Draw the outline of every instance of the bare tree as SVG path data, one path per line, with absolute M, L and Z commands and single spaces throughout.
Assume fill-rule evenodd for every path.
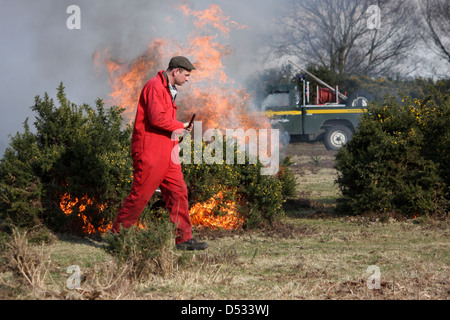
M 425 1 L 420 1 L 421 5 L 420 9 L 423 20 L 422 37 L 425 43 L 429 45 L 431 49 L 450 63 L 450 2 L 447 0 L 427 0 Z
M 416 23 L 413 18 L 414 9 L 409 6 L 407 1 L 395 0 L 379 0 L 375 2 L 368 0 L 359 1 L 353 0 L 308 0 L 296 1 L 292 0 L 289 4 L 287 16 L 281 29 L 282 33 L 277 51 L 277 55 L 297 56 L 305 64 L 312 64 L 325 67 L 338 74 L 369 75 L 374 76 L 392 72 L 402 59 L 415 45 L 416 36 L 414 32 Z M 367 11 L 371 5 L 375 5 L 380 11 L 376 12 Z M 371 19 L 380 19 L 374 24 Z

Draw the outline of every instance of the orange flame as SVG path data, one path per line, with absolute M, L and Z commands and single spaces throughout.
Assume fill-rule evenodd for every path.
M 191 223 L 202 227 L 213 228 L 222 228 L 228 230 L 235 230 L 243 226 L 244 220 L 237 211 L 236 206 L 236 202 L 232 201 L 223 201 L 223 192 L 220 192 L 204 203 L 197 203 L 191 207 L 190 212 Z M 217 215 L 214 213 L 219 210 L 221 214 Z M 220 209 L 218 208 L 220 203 Z
M 228 38 L 232 28 L 239 29 L 245 28 L 225 15 L 219 6 L 212 4 L 209 8 L 202 11 L 195 11 L 190 9 L 185 5 L 181 6 L 182 13 L 189 17 L 193 17 L 195 29 L 188 37 L 189 46 L 186 47 L 185 54 L 195 61 L 196 69 L 191 78 L 192 85 L 180 95 L 181 112 L 187 115 L 195 113 L 200 116 L 199 120 L 203 122 L 202 126 L 205 130 L 213 128 L 219 129 L 236 128 L 249 129 L 270 128 L 269 121 L 256 112 L 252 112 L 249 103 L 251 97 L 245 89 L 240 87 L 233 80 L 228 78 L 225 72 L 225 67 L 222 60 L 233 53 L 232 48 L 219 42 L 220 36 Z
M 80 200 L 76 197 L 73 198 L 69 193 L 65 193 L 60 196 L 60 202 L 59 206 L 60 208 L 66 216 L 70 216 L 73 212 L 75 208 L 78 208 L 78 212 L 77 216 L 81 219 L 82 223 L 81 230 L 83 234 L 90 234 L 105 233 L 113 227 L 111 222 L 105 224 L 105 218 L 101 219 L 98 227 L 95 227 L 89 220 L 89 219 L 85 213 L 87 206 L 95 206 L 95 207 L 100 215 L 103 212 L 107 205 L 99 204 L 94 204 L 94 201 L 85 194 Z M 146 225 L 138 221 L 134 224 L 141 229 L 145 229 Z
M 124 113 L 124 117 L 130 121 L 134 120 L 135 113 L 140 91 L 148 78 L 152 75 L 152 71 L 156 70 L 157 60 L 153 58 L 159 55 L 159 49 L 165 41 L 158 39 L 150 44 L 147 51 L 139 57 L 135 59 L 128 65 L 121 61 L 112 59 L 107 49 L 98 51 L 94 55 L 94 62 L 97 69 L 102 65 L 106 66 L 109 74 L 109 83 L 112 88 L 110 95 L 110 99 L 109 103 L 121 107 L 125 109 Z
M 178 44 L 168 40 L 156 39 L 150 43 L 145 53 L 128 63 L 110 57 L 108 50 L 97 51 L 94 56 L 94 61 L 97 67 L 105 65 L 109 74 L 109 82 L 112 89 L 109 103 L 125 108 L 124 116 L 128 122 L 133 122 L 140 92 L 145 83 L 160 70 L 165 68 L 170 58 L 176 55 L 183 55 L 189 57 L 196 67 L 190 78 L 190 83 L 184 85 L 177 101 L 179 118 L 188 120 L 193 113 L 197 114 L 196 120 L 202 121 L 203 130 L 214 128 L 221 130 L 226 129 L 240 128 L 246 130 L 250 128 L 258 129 L 263 128 L 270 129 L 270 123 L 267 118 L 256 112 L 252 112 L 249 104 L 250 96 L 246 90 L 227 77 L 222 60 L 233 52 L 231 47 L 219 42 L 220 37 L 227 39 L 232 28 L 237 30 L 247 27 L 237 23 L 224 14 L 219 6 L 212 4 L 207 9 L 197 11 L 190 9 L 186 4 L 178 7 L 186 17 L 192 18 L 194 29 L 187 37 L 188 44 Z
M 230 25 L 232 25 L 238 29 L 242 29 L 248 27 L 238 23 L 234 21 L 230 21 L 230 17 L 225 15 L 219 6 L 215 4 L 210 5 L 208 9 L 201 11 L 196 11 L 192 10 L 185 4 L 180 6 L 181 11 L 187 16 L 191 15 L 197 18 L 194 22 L 195 25 L 198 30 L 202 30 L 209 25 L 211 25 L 220 31 L 228 38 L 230 30 Z
M 100 224 L 100 227 L 96 228 L 89 220 L 87 216 L 84 213 L 87 207 L 95 204 L 87 195 L 84 196 L 80 199 L 76 198 L 72 199 L 71 195 L 67 193 L 63 193 L 60 198 L 60 209 L 68 216 L 72 214 L 75 207 L 78 207 L 78 217 L 80 217 L 83 223 L 82 232 L 86 234 L 103 233 L 107 232 L 112 226 L 111 222 L 105 226 L 103 226 L 104 219 L 103 218 Z M 100 213 L 102 213 L 107 206 L 100 204 L 94 205 Z

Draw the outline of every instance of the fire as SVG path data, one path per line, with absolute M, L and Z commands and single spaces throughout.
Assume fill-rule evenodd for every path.
M 88 218 L 84 213 L 88 206 L 93 206 L 94 202 L 85 195 L 80 199 L 76 198 L 78 197 L 72 198 L 71 194 L 65 193 L 60 196 L 60 208 L 67 217 L 73 213 L 74 208 L 78 207 L 78 217 L 80 217 L 83 223 L 81 231 L 85 234 L 104 233 L 111 229 L 112 225 L 113 224 L 109 223 L 104 227 L 104 218 L 100 223 L 100 227 L 96 227 L 90 222 Z M 102 213 L 107 206 L 100 204 L 96 204 L 95 206 L 99 213 Z
M 59 206 L 60 208 L 66 216 L 70 216 L 73 212 L 75 208 L 78 208 L 78 212 L 77 216 L 81 219 L 82 223 L 81 232 L 84 234 L 90 234 L 105 233 L 112 228 L 112 222 L 106 223 L 105 218 L 101 219 L 98 227 L 95 226 L 90 222 L 88 217 L 85 213 L 86 209 L 90 206 L 94 206 L 100 215 L 105 209 L 107 205 L 96 203 L 85 194 L 81 199 L 74 197 L 67 193 L 63 193 L 60 197 L 60 202 Z M 135 225 L 141 229 L 145 229 L 146 225 L 138 221 Z
M 187 92 L 183 89 L 183 93 L 180 97 L 181 112 L 187 115 L 194 113 L 200 116 L 203 128 L 207 129 L 212 128 L 224 129 L 231 128 L 240 128 L 246 130 L 250 128 L 269 128 L 270 124 L 266 118 L 252 112 L 249 104 L 251 96 L 246 90 L 227 77 L 223 60 L 234 52 L 231 47 L 220 42 L 220 37 L 227 39 L 232 28 L 238 30 L 247 27 L 237 23 L 224 14 L 220 7 L 214 4 L 203 10 L 197 11 L 189 9 L 186 4 L 180 7 L 184 15 L 193 18 L 194 30 L 188 37 L 188 45 L 184 54 L 194 59 L 197 68 L 191 77 L 191 86 Z
M 160 48 L 164 42 L 163 40 L 156 40 L 150 44 L 147 51 L 142 55 L 133 60 L 128 66 L 121 61 L 113 59 L 107 50 L 97 51 L 94 55 L 94 62 L 98 70 L 102 64 L 107 68 L 109 76 L 109 83 L 112 88 L 110 95 L 110 99 L 109 103 L 124 108 L 124 117 L 130 121 L 134 120 L 135 113 L 140 91 L 146 80 L 151 77 L 156 68 L 158 60 L 154 58 L 158 56 Z
M 154 77 L 159 70 L 164 69 L 172 56 L 181 55 L 189 57 L 196 67 L 190 79 L 189 83 L 184 85 L 177 101 L 179 118 L 188 120 L 193 113 L 197 114 L 196 120 L 201 121 L 203 130 L 214 128 L 221 130 L 229 128 L 254 129 L 270 128 L 270 123 L 268 119 L 256 112 L 252 112 L 250 106 L 250 94 L 226 76 L 223 59 L 232 54 L 233 50 L 230 46 L 220 42 L 221 39 L 227 39 L 232 29 L 240 30 L 247 27 L 231 20 L 224 14 L 219 6 L 212 4 L 207 9 L 198 11 L 190 9 L 186 4 L 178 7 L 183 15 L 193 20 L 193 31 L 188 35 L 186 44 L 180 44 L 173 41 L 158 38 L 152 41 L 144 53 L 130 62 L 122 61 L 111 57 L 107 49 L 97 51 L 94 56 L 94 61 L 98 70 L 103 64 L 108 72 L 110 85 L 112 89 L 108 103 L 125 108 L 124 116 L 130 124 L 134 119 L 137 104 L 141 89 L 150 78 Z
M 224 196 L 222 191 L 220 192 L 204 203 L 198 203 L 192 206 L 190 210 L 191 224 L 209 228 L 222 228 L 228 230 L 235 230 L 242 226 L 244 222 L 244 220 L 237 211 L 235 201 L 223 201 Z M 221 214 L 217 215 L 214 213 L 219 210 Z
M 246 28 L 248 26 L 242 25 L 234 21 L 230 21 L 230 16 L 225 16 L 221 8 L 217 5 L 213 4 L 207 9 L 203 11 L 196 11 L 192 10 L 185 4 L 180 6 L 181 11 L 186 15 L 191 15 L 197 18 L 194 22 L 197 29 L 201 30 L 210 25 L 219 30 L 228 38 L 230 30 L 230 24 L 240 29 Z

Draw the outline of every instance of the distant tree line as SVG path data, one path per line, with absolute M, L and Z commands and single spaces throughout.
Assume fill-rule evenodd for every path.
M 408 1 L 394 0 L 363 1 L 349 0 L 316 0 L 314 1 L 289 1 L 283 23 L 279 25 L 273 40 L 274 45 L 273 50 L 274 57 L 286 56 L 298 58 L 304 65 L 311 64 L 318 67 L 325 68 L 336 74 L 363 75 L 375 77 L 395 74 L 404 60 L 422 44 L 439 55 L 450 63 L 450 37 L 450 6 L 447 0 Z

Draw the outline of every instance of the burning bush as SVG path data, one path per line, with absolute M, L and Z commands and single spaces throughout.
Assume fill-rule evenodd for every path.
M 437 94 L 422 101 L 405 98 L 401 103 L 389 97 L 383 104 L 371 106 L 363 118 L 350 143 L 337 154 L 336 167 L 339 173 L 337 181 L 342 192 L 342 197 L 339 202 L 338 210 L 350 214 L 395 212 L 410 217 L 447 212 L 450 202 L 448 190 L 450 159 L 450 97 Z
M 261 175 L 261 169 L 263 165 L 259 159 L 254 163 L 250 161 L 248 155 L 245 156 L 245 163 L 241 164 L 237 161 L 239 145 L 235 144 L 230 148 L 234 148 L 235 164 L 228 164 L 224 158 L 222 162 L 210 164 L 205 163 L 197 164 L 186 164 L 182 165 L 185 179 L 187 184 L 191 206 L 190 213 L 193 220 L 197 225 L 215 228 L 236 229 L 242 226 L 247 227 L 254 227 L 262 223 L 271 223 L 278 218 L 283 212 L 282 206 L 284 199 L 294 194 L 296 184 L 295 179 L 289 169 L 290 163 L 288 158 L 283 160 L 278 175 Z M 230 142 L 224 139 L 223 144 L 223 153 L 224 155 Z M 191 156 L 194 160 L 195 146 L 192 140 Z M 207 145 L 203 143 L 201 152 L 205 152 Z
M 35 133 L 31 132 L 26 121 L 24 133 L 14 136 L 0 163 L 0 220 L 25 227 L 43 223 L 55 231 L 83 234 L 103 233 L 109 229 L 131 187 L 133 170 L 130 152 L 131 126 L 123 127 L 121 114 L 123 110 L 115 107 L 105 109 L 102 100 L 97 100 L 95 109 L 87 105 L 78 106 L 67 100 L 62 83 L 57 92 L 58 107 L 46 93 L 43 98 L 37 96 L 32 110 L 36 112 Z M 293 189 L 285 188 L 293 182 L 289 175 L 288 162 L 284 162 L 279 175 L 261 176 L 261 161 L 251 165 L 248 160 L 243 164 L 228 164 L 224 163 L 183 165 L 183 171 L 188 188 L 192 215 L 202 212 L 203 218 L 193 217 L 194 222 L 204 225 L 205 219 L 210 219 L 210 227 L 238 228 L 242 226 L 253 226 L 263 222 L 271 222 L 283 212 L 282 201 Z M 218 216 L 222 216 L 222 224 L 211 223 Z M 145 210 L 144 215 L 152 212 L 151 203 Z

